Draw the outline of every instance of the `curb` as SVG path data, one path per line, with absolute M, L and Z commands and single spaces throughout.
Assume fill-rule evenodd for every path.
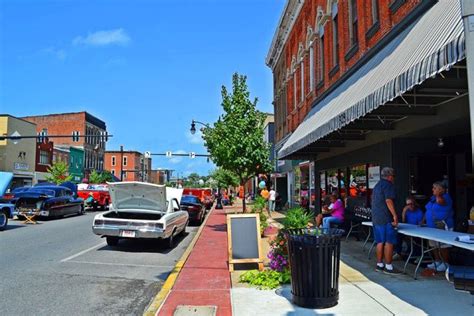
M 177 262 L 174 268 L 169 275 L 165 281 L 161 289 L 150 304 L 143 314 L 145 316 L 155 316 L 159 312 L 161 308 L 163 303 L 169 294 L 175 283 L 179 274 L 188 258 L 190 254 L 201 234 L 211 214 L 215 210 L 214 206 L 206 216 L 205 219 L 191 242 L 181 257 Z

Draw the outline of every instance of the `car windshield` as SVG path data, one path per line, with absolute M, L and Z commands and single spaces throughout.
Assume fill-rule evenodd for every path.
M 185 196 L 182 197 L 181 202 L 182 203 L 199 203 L 200 201 L 197 197 L 189 195 Z
M 37 188 L 29 190 L 28 189 L 28 193 L 34 193 L 46 195 L 53 197 L 56 196 L 56 192 L 54 190 L 42 189 L 35 189 Z

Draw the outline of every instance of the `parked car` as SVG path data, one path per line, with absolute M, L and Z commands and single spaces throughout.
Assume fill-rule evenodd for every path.
M 184 234 L 189 220 L 188 212 L 180 210 L 180 202 L 183 189 L 168 188 L 164 186 L 141 182 L 118 182 L 109 184 L 109 192 L 111 197 L 112 203 L 109 211 L 96 215 L 92 225 L 92 232 L 106 238 L 107 244 L 111 246 L 116 246 L 120 239 L 133 239 L 137 238 L 152 239 L 161 239 L 165 240 L 169 248 L 173 248 L 175 242 L 174 237 L 180 234 Z
M 214 201 L 214 197 L 212 193 L 212 189 L 210 188 L 184 188 L 183 195 L 192 195 L 198 197 L 203 205 L 205 206 L 206 210 L 210 210 L 212 208 Z
M 84 214 L 83 200 L 79 198 L 75 198 L 72 191 L 68 188 L 60 186 L 50 185 L 45 185 L 43 186 L 33 187 L 28 190 L 14 195 L 18 198 L 15 204 L 15 209 L 18 216 L 21 217 L 23 213 L 27 213 L 38 212 L 40 217 L 51 218 L 55 218 L 73 214 Z
M 5 229 L 8 223 L 8 219 L 13 217 L 14 213 L 14 206 L 9 199 L 3 199 L 0 203 L 0 231 Z M 10 185 L 13 178 L 13 173 L 0 171 L 0 196 L 4 195 Z
M 193 195 L 183 195 L 181 201 L 181 210 L 187 211 L 188 212 L 190 221 L 200 224 L 202 223 L 205 217 L 206 212 L 206 208 L 205 207 L 199 198 Z
M 84 199 L 84 204 L 86 208 L 92 208 L 95 210 L 99 208 L 104 211 L 109 205 L 111 201 L 108 186 L 107 184 L 89 184 L 86 188 L 77 191 L 78 197 Z

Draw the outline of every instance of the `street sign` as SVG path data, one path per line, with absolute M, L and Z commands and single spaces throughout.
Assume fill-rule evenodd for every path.
M 151 152 L 149 151 L 145 151 L 144 155 L 146 159 L 147 158 L 151 158 Z
M 166 157 L 172 157 L 172 152 L 170 151 L 166 151 Z
M 190 152 L 189 156 L 190 156 L 191 159 L 194 159 L 196 156 L 195 152 Z
M 17 131 L 14 132 L 10 135 L 13 137 L 18 137 L 22 135 Z M 18 140 L 14 139 L 12 139 L 13 144 L 16 144 L 14 145 L 18 144 L 19 140 L 18 138 Z

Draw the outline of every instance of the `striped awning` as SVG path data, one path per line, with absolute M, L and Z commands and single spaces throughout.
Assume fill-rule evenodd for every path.
M 387 102 L 392 100 L 429 78 L 452 67 L 456 63 L 465 58 L 464 30 L 462 18 L 460 0 L 441 0 L 435 4 L 422 16 L 397 36 L 334 90 L 316 104 L 278 152 L 278 159 L 283 159 L 371 112 Z

